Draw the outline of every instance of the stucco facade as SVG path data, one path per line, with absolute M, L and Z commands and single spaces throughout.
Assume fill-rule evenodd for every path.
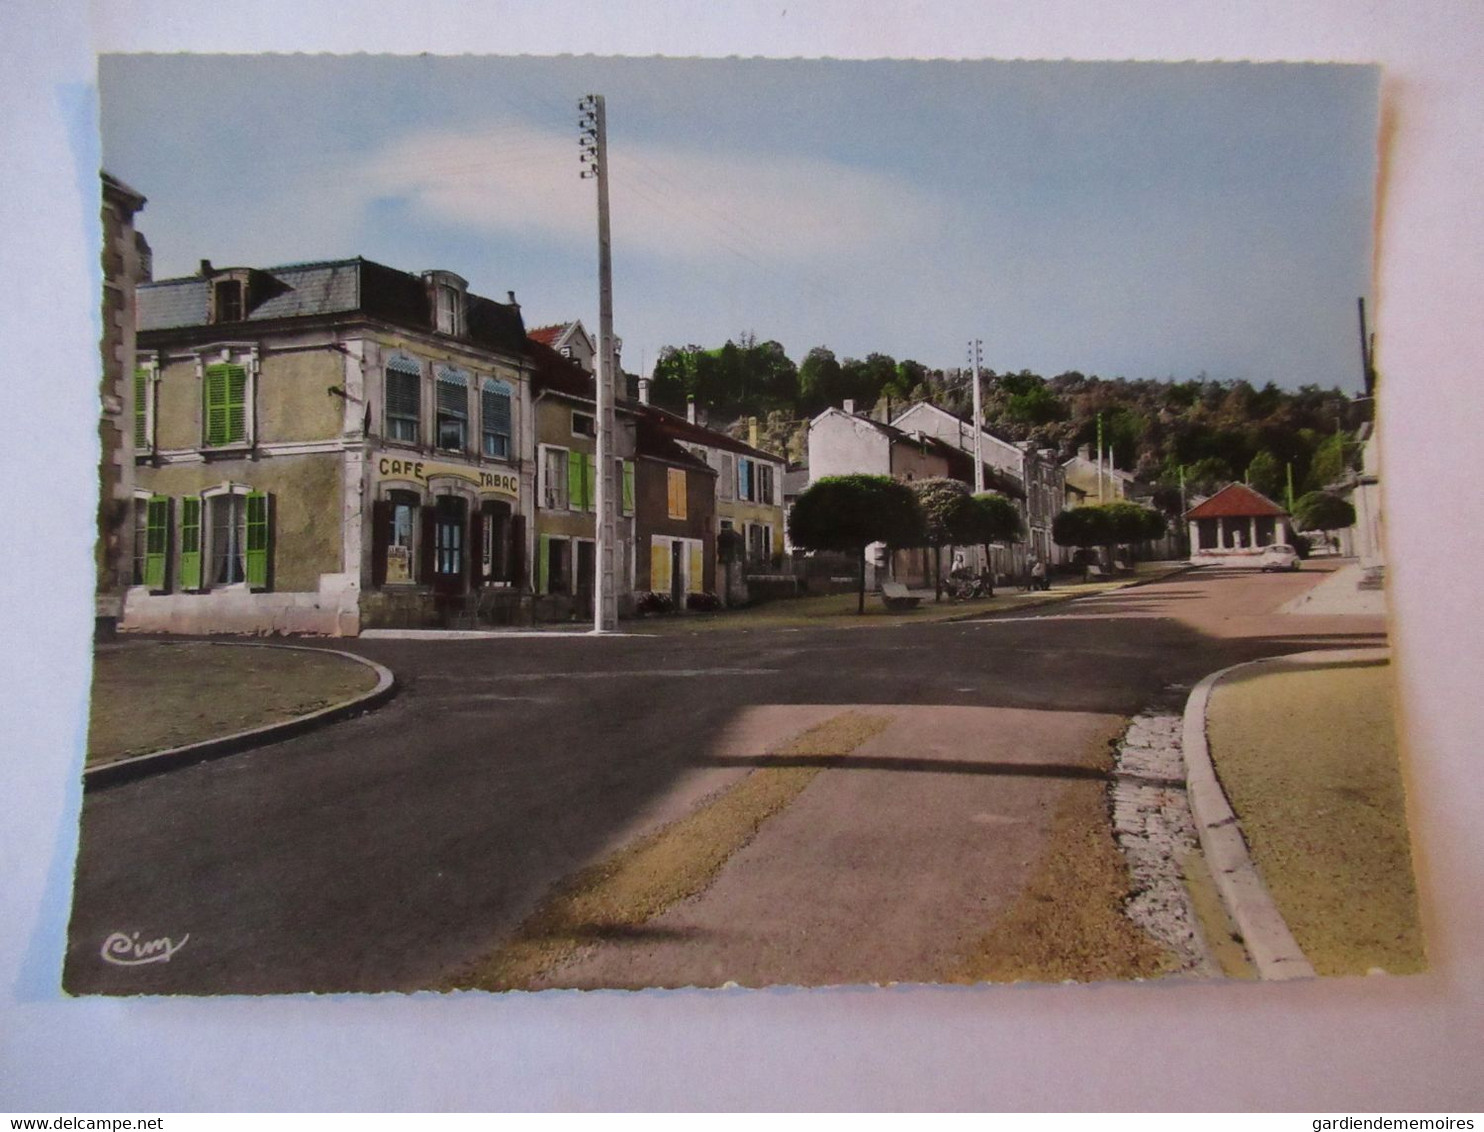
M 365 625 L 427 623 L 458 608 L 481 586 L 522 586 L 531 555 L 534 484 L 534 425 L 518 307 L 468 295 L 460 278 L 441 271 L 415 277 L 361 259 L 262 270 L 202 268 L 201 274 L 141 289 L 138 364 L 150 381 L 136 470 L 136 505 L 149 551 L 126 616 L 126 628 L 189 632 L 303 632 L 353 636 Z

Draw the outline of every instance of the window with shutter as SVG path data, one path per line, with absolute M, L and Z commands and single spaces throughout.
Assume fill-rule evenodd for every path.
M 199 497 L 184 497 L 181 502 L 180 567 L 179 585 L 182 590 L 192 591 L 202 589 L 201 520 L 201 501 Z
M 150 371 L 146 368 L 136 368 L 134 372 L 134 391 L 133 445 L 136 452 L 147 452 L 151 447 L 150 438 Z
M 671 468 L 667 470 L 668 510 L 668 517 L 677 520 L 685 520 L 687 515 L 686 478 L 684 470 Z
M 542 508 L 550 510 L 565 510 L 568 506 L 569 485 L 568 480 L 568 450 L 563 448 L 543 447 L 542 452 L 541 479 L 541 494 Z
M 585 508 L 590 511 L 595 511 L 597 504 L 597 464 L 595 455 L 589 454 L 586 459 L 585 471 L 586 475 L 585 488 Z
M 512 391 L 510 386 L 503 382 L 486 380 L 481 391 L 482 451 L 484 456 L 497 459 L 509 459 L 512 428 Z
M 635 467 L 633 461 L 625 459 L 621 461 L 622 493 L 622 510 L 624 514 L 633 515 L 635 508 Z
M 587 470 L 586 456 L 583 452 L 568 450 L 567 457 L 568 506 L 572 510 L 585 510 L 589 505 L 589 494 L 586 474 Z
M 205 439 L 208 447 L 246 442 L 247 438 L 247 371 L 245 366 L 230 364 L 217 364 L 205 367 L 204 377 L 205 423 Z
M 437 381 L 437 444 L 440 449 L 463 452 L 467 445 L 468 405 L 468 380 L 461 371 L 450 369 L 439 370 Z
M 246 581 L 252 589 L 266 589 L 269 585 L 270 561 L 270 498 L 266 493 L 254 492 L 245 496 L 245 509 Z
M 389 439 L 416 444 L 420 438 L 421 380 L 421 365 L 413 359 L 399 356 L 391 358 L 386 367 L 385 416 L 386 435 Z
M 143 583 L 152 591 L 161 592 L 166 589 L 168 553 L 169 548 L 170 502 L 168 497 L 156 495 L 150 498 L 146 506 L 146 540 Z
M 738 500 L 749 501 L 753 500 L 752 482 L 753 461 L 742 457 L 738 462 Z
M 737 483 L 735 468 L 735 458 L 731 453 L 721 452 L 719 456 L 719 472 L 718 483 L 720 498 L 725 501 L 735 500 Z

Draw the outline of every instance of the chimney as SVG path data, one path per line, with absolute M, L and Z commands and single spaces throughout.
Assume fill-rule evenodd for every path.
M 1078 449 L 1078 456 L 1081 460 L 1090 462 L 1092 458 L 1091 448 L 1091 444 L 1082 444 Z
M 759 427 L 756 415 L 748 418 L 748 444 L 754 448 L 758 447 L 759 441 Z
M 520 305 L 513 290 L 507 290 L 508 301 L 508 305 L 519 310 Z
M 880 418 L 880 423 L 886 424 L 890 424 L 891 420 L 891 399 L 889 395 L 884 395 L 884 404 L 881 411 Z
M 199 273 L 202 278 L 210 278 L 214 275 L 215 271 L 211 262 L 209 259 L 201 259 L 199 265 Z
M 642 376 L 638 380 L 638 398 L 640 403 L 646 405 L 650 404 L 650 379 Z
M 842 406 L 845 413 L 850 415 L 854 415 L 855 409 L 855 403 L 853 399 L 848 398 L 843 400 Z
M 694 397 L 687 397 L 687 421 L 692 424 L 697 424 L 697 410 Z

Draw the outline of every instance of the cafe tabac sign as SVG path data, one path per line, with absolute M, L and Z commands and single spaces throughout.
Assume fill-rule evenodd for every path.
M 471 467 L 467 465 L 412 458 L 380 456 L 376 465 L 379 480 L 412 480 L 426 487 L 431 478 L 456 478 L 473 484 L 481 494 L 496 494 L 519 498 L 519 478 L 514 472 L 504 469 Z

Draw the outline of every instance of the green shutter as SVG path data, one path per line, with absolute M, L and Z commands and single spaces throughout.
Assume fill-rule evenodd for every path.
M 205 431 L 207 446 L 213 446 L 245 441 L 247 436 L 247 372 L 245 366 L 220 364 L 206 367 L 204 378 Z
M 270 551 L 269 498 L 266 493 L 254 492 L 246 495 L 246 581 L 251 589 L 266 589 L 268 585 L 269 555 Z
M 158 592 L 165 590 L 169 539 L 170 501 L 168 497 L 156 495 L 149 499 L 146 506 L 146 543 L 144 561 L 144 583 L 149 590 Z
M 247 372 L 245 366 L 227 366 L 227 416 L 228 442 L 244 442 L 247 438 Z
M 568 505 L 570 510 L 585 510 L 588 506 L 588 497 L 586 479 L 587 462 L 585 453 L 574 450 L 568 450 Z
M 537 576 L 536 593 L 541 594 L 548 593 L 548 565 L 550 536 L 542 534 L 538 539 Z
M 585 506 L 587 510 L 595 510 L 597 502 L 597 479 L 598 473 L 596 455 L 588 455 L 586 466 L 585 495 Z
M 144 451 L 149 447 L 148 418 L 148 390 L 149 370 L 145 368 L 137 368 L 134 372 L 134 397 L 133 444 L 136 451 Z
M 622 509 L 625 514 L 633 514 L 635 507 L 634 498 L 635 494 L 634 465 L 633 461 L 625 459 L 622 463 Z
M 202 503 L 199 497 L 184 497 L 181 503 L 180 565 L 179 583 L 182 590 L 198 590 L 202 588 L 201 525 Z

